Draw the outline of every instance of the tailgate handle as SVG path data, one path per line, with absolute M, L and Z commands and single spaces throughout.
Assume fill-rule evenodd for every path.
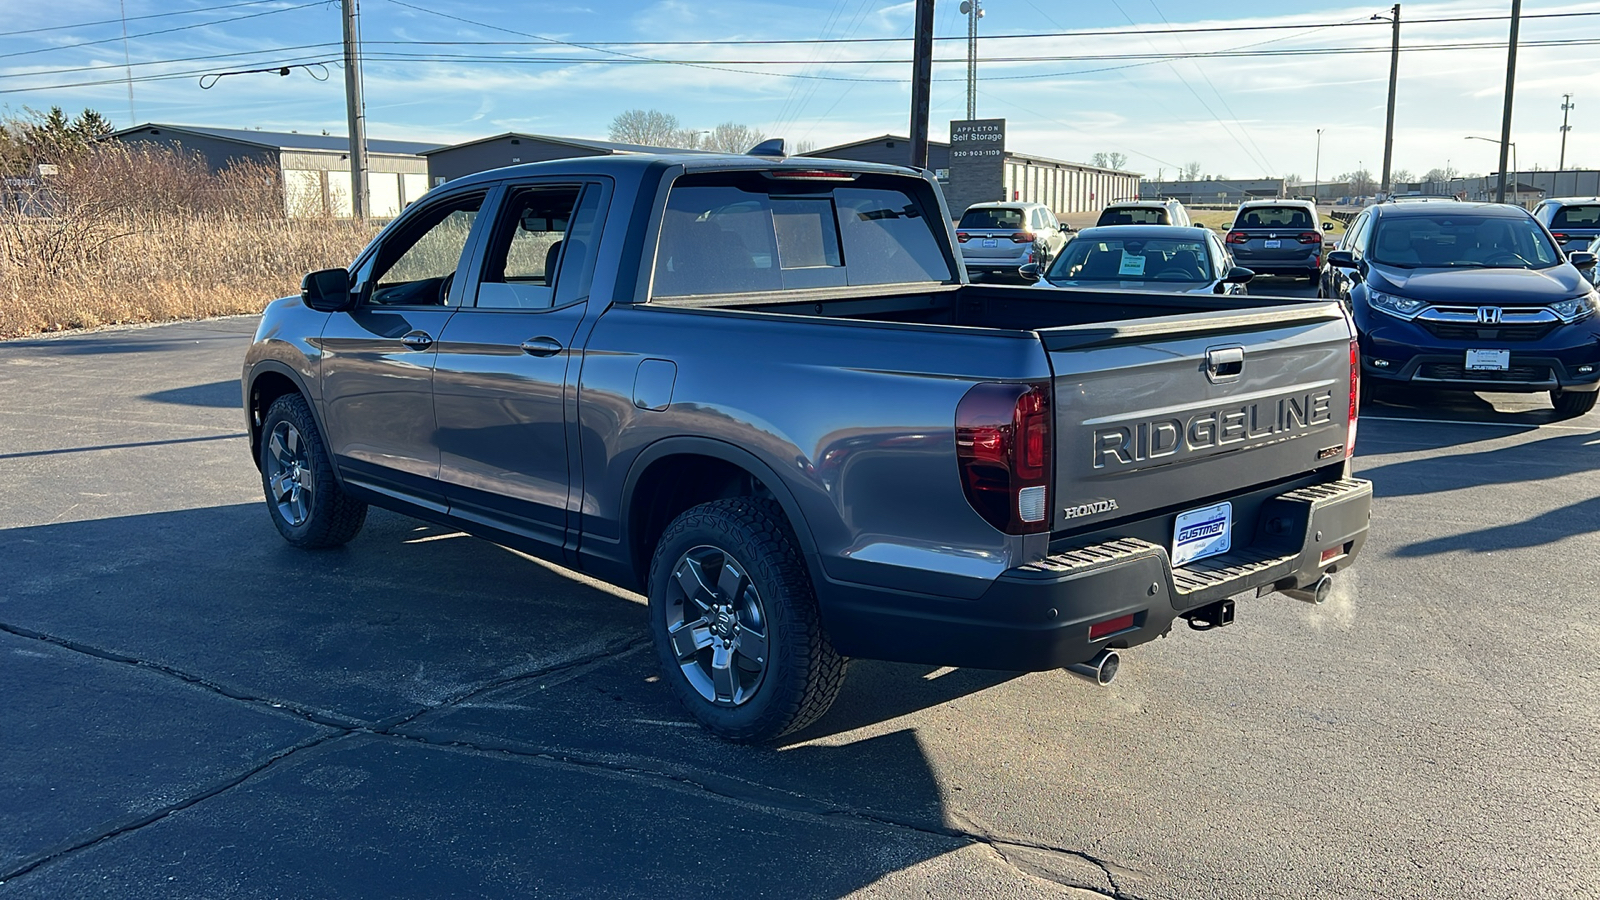
M 1206 356 L 1206 371 L 1208 379 L 1213 382 L 1230 381 L 1236 379 L 1242 374 L 1244 367 L 1244 352 L 1242 347 L 1208 349 Z

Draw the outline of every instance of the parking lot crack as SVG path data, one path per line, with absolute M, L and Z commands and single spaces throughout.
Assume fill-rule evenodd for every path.
M 352 733 L 348 728 L 305 740 L 276 752 L 260 763 L 228 779 L 175 802 L 165 805 L 154 811 L 126 820 L 112 823 L 90 837 L 73 840 L 35 855 L 0 875 L 0 886 L 42 866 L 124 834 L 136 831 L 237 787 L 299 753 L 345 737 Z
M 19 637 L 50 644 L 70 651 L 106 661 L 143 668 L 184 682 L 232 700 L 262 707 L 318 725 L 346 730 L 361 728 L 363 723 L 327 712 L 313 709 L 282 700 L 248 694 L 172 666 L 103 649 L 72 640 L 1 622 L 0 631 Z

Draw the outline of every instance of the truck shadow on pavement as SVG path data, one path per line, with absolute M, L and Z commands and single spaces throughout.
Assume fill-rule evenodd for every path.
M 1600 433 L 1567 433 L 1530 442 L 1506 445 L 1441 457 L 1407 460 L 1363 469 L 1357 474 L 1374 482 L 1375 495 L 1381 498 L 1419 495 L 1491 485 L 1510 485 L 1548 480 L 1595 469 L 1600 448 Z M 1594 523 L 1590 520 L 1581 524 L 1588 526 Z
M 177 892 L 197 896 L 292 884 L 300 895 L 523 895 L 668 896 L 734 890 L 740 896 L 839 896 L 916 866 L 951 867 L 946 856 L 993 840 L 950 821 L 937 775 L 913 731 L 882 728 L 891 719 L 997 685 L 1017 675 L 858 663 L 835 714 L 779 749 L 718 742 L 691 723 L 659 680 L 640 598 L 552 570 L 495 545 L 397 515 L 374 511 L 363 534 L 345 549 L 309 554 L 285 546 L 256 503 L 0 530 L 0 556 L 9 562 L 0 601 L 0 680 L 28 695 L 29 722 L 14 722 L 0 748 L 0 795 L 28 799 L 51 812 L 0 817 L 0 880 L 23 896 L 52 896 L 88 878 L 112 894 L 183 873 Z M 1101 868 L 1070 851 L 1058 851 L 1065 882 L 1105 890 Z M 990 854 L 978 858 L 988 885 L 1021 876 Z M 210 756 L 182 748 L 208 745 L 229 728 L 246 736 Z M 135 724 L 170 735 L 168 740 L 126 741 Z M 87 708 L 102 720 L 92 729 L 62 727 Z M 841 734 L 875 727 L 884 733 L 843 741 Z M 82 670 L 67 680 L 52 670 L 69 664 Z M 65 689 L 83 703 L 53 701 Z M 20 660 L 36 669 L 13 679 Z
M 237 378 L 221 381 L 153 392 L 142 395 L 140 399 L 162 403 L 204 407 L 241 409 L 242 405 L 241 384 Z

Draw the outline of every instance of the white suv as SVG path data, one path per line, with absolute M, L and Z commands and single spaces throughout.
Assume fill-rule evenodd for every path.
M 1056 257 L 1068 241 L 1067 226 L 1060 224 L 1051 210 L 1042 204 L 1031 202 L 985 202 L 970 206 L 963 214 L 957 226 L 958 246 L 970 276 L 999 275 L 1019 277 L 1020 266 L 1033 263 L 1043 268 Z
M 1137 200 L 1115 201 L 1105 207 L 1096 223 L 1096 227 L 1112 225 L 1169 225 L 1187 227 L 1192 225 L 1186 209 L 1178 200 Z

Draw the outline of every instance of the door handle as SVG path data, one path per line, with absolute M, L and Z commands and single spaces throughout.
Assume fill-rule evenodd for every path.
M 553 338 L 545 336 L 541 336 L 526 340 L 520 345 L 523 352 L 536 357 L 548 357 L 560 353 L 564 348 L 562 344 Z
M 410 349 L 417 350 L 424 350 L 431 346 L 434 342 L 433 338 L 425 332 L 418 330 L 409 333 L 400 338 L 400 342 Z

